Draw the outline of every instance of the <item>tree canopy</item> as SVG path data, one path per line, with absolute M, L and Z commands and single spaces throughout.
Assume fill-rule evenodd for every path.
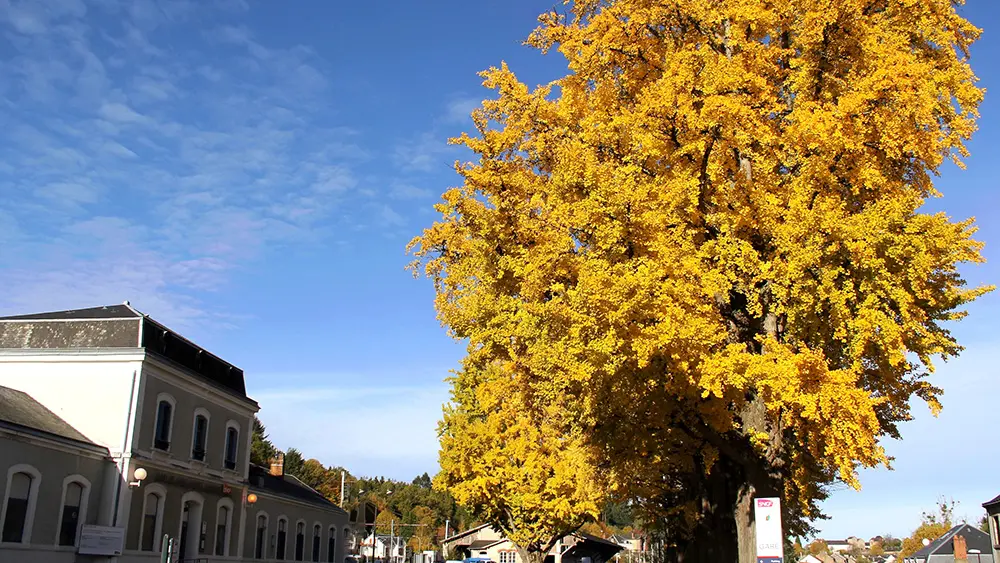
M 442 483 L 490 523 L 518 528 L 520 544 L 543 545 L 562 527 L 594 515 L 583 495 L 629 497 L 671 529 L 677 549 L 698 560 L 752 561 L 752 497 L 781 495 L 786 525 L 795 535 L 806 535 L 831 482 L 858 486 L 856 469 L 890 464 L 880 441 L 899 436 L 899 423 L 911 419 L 911 399 L 920 399 L 937 413 L 941 389 L 927 380 L 936 357 L 949 358 L 962 349 L 945 325 L 963 316 L 962 307 L 991 288 L 966 288 L 957 266 L 982 261 L 973 223 L 921 210 L 927 198 L 940 196 L 932 181 L 946 159 L 961 162 L 983 94 L 968 63 L 968 48 L 981 32 L 959 15 L 952 0 L 727 0 L 579 0 L 565 13 L 545 13 L 528 43 L 566 57 L 568 75 L 533 89 L 504 64 L 483 73 L 484 85 L 497 93 L 472 114 L 476 130 L 455 139 L 474 153 L 475 161 L 455 165 L 463 183 L 443 193 L 439 220 L 410 244 L 418 262 L 435 282 L 438 317 L 468 347 L 442 431 Z M 559 489 L 542 479 L 484 488 L 485 472 L 463 466 L 466 446 L 502 471 L 557 471 L 571 457 L 573 470 Z M 525 505 L 535 508 L 534 520 L 515 517 Z M 510 439 L 485 439 L 480 426 Z

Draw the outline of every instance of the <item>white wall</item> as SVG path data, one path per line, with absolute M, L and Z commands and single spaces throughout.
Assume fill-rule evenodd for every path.
M 72 355 L 32 350 L 30 357 L 18 351 L 0 353 L 0 385 L 25 392 L 62 418 L 92 441 L 108 448 L 114 457 L 121 454 L 126 432 L 129 426 L 128 411 L 133 391 L 133 375 L 140 373 L 143 351 L 106 353 L 92 352 L 81 354 L 77 351 Z

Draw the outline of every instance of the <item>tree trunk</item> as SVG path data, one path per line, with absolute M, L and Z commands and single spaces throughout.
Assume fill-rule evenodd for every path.
M 697 525 L 687 537 L 677 542 L 674 552 L 667 555 L 667 561 L 681 563 L 698 563 L 737 562 L 738 556 L 737 536 L 733 518 L 733 508 L 736 501 L 737 488 L 744 480 L 739 467 L 727 460 L 720 460 L 709 474 L 699 479 L 697 484 L 692 483 L 690 487 L 699 489 L 693 493 L 698 500 L 700 513 Z
M 522 563 L 543 563 L 547 554 L 541 551 L 525 549 L 519 546 L 516 546 L 520 559 Z
M 738 551 L 738 563 L 756 563 L 756 538 L 754 520 L 754 498 L 756 494 L 756 488 L 751 484 L 745 482 L 739 489 L 735 505 L 733 509 L 733 517 L 735 522 Z
M 756 563 L 756 540 L 754 516 L 754 500 L 756 496 L 772 496 L 772 487 L 767 484 L 759 486 L 751 482 L 744 467 L 732 460 L 724 459 L 719 461 L 709 474 L 690 486 L 693 498 L 697 498 L 700 505 L 698 524 L 686 537 L 677 540 L 673 546 L 665 551 L 665 561 L 672 563 Z

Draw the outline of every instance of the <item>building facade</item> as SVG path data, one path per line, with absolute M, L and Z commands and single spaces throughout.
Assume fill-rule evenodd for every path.
M 28 505 L 37 506 L 57 494 L 48 485 L 62 474 L 86 486 L 86 524 L 103 526 L 112 537 L 121 534 L 119 562 L 159 562 L 166 536 L 177 561 L 342 561 L 348 514 L 293 477 L 283 474 L 280 461 L 267 469 L 250 465 L 250 451 L 253 417 L 260 407 L 247 394 L 242 370 L 207 351 L 126 304 L 0 319 L 0 386 L 24 393 L 78 435 L 71 445 L 63 435 L 60 453 L 47 444 L 26 444 L 0 435 L 0 459 L 11 460 L 8 483 L 3 490 L 5 504 L 21 514 L 20 504 L 7 498 L 24 488 L 24 475 L 37 476 L 39 492 L 29 495 Z M 19 562 L 64 562 L 87 560 L 77 536 L 70 545 L 53 545 L 52 510 L 24 511 L 30 533 L 4 535 L 0 545 L 0 559 L 16 550 Z M 78 490 L 71 486 L 68 493 L 75 497 Z M 57 440 L 49 436 L 34 441 Z
M 445 560 L 483 559 L 498 563 L 523 563 L 514 543 L 505 537 L 489 525 L 482 525 L 457 534 L 443 540 L 442 547 Z M 571 533 L 560 539 L 553 545 L 545 559 L 545 563 L 608 563 L 621 551 L 622 547 L 609 541 L 583 533 Z

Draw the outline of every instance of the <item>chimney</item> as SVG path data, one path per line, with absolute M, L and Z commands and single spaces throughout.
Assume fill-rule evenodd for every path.
M 955 535 L 953 539 L 954 549 L 954 558 L 957 563 L 968 561 L 967 545 L 966 540 L 962 535 Z
M 272 476 L 283 477 L 283 467 L 284 455 L 282 452 L 278 452 L 276 458 L 272 459 L 270 463 L 270 473 Z

